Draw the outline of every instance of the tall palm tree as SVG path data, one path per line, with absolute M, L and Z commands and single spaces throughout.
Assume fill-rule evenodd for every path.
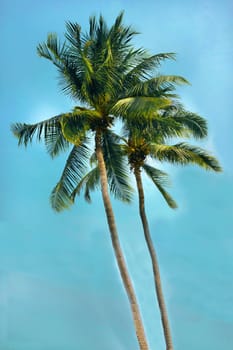
M 81 103 L 81 107 L 76 105 L 71 112 L 59 115 L 35 124 L 27 124 L 17 123 L 12 126 L 12 130 L 19 140 L 19 145 L 23 144 L 27 146 L 35 136 L 39 141 L 43 140 L 50 155 L 54 157 L 72 147 L 60 180 L 53 190 L 50 198 L 52 207 L 58 211 L 72 204 L 72 193 L 86 172 L 90 151 L 89 138 L 94 137 L 95 151 L 100 179 L 102 196 L 113 247 L 124 286 L 129 299 L 139 345 L 141 350 L 149 349 L 133 286 L 127 268 L 119 240 L 109 195 L 108 182 L 108 177 L 112 179 L 111 190 L 114 190 L 116 195 L 129 202 L 131 190 L 127 182 L 125 170 L 107 172 L 103 151 L 107 133 L 113 123 L 115 118 L 126 113 L 134 113 L 138 117 L 143 111 L 149 113 L 156 109 L 170 105 L 174 84 L 188 83 L 185 79 L 179 76 L 153 77 L 151 72 L 165 59 L 173 59 L 175 54 L 167 53 L 149 56 L 144 49 L 133 49 L 131 41 L 136 33 L 131 27 L 126 27 L 122 23 L 124 13 L 120 13 L 112 27 L 108 28 L 102 16 L 97 20 L 94 16 L 89 19 L 89 32 L 82 33 L 79 24 L 70 22 L 66 24 L 67 31 L 65 35 L 66 41 L 62 44 L 55 34 L 48 34 L 47 42 L 38 45 L 38 54 L 52 62 L 56 67 L 60 75 L 63 91 Z
M 149 157 L 160 162 L 167 161 L 171 163 L 183 165 L 190 164 L 195 164 L 207 170 L 212 170 L 218 172 L 222 170 L 217 160 L 207 152 L 200 148 L 186 143 L 178 143 L 171 145 L 166 144 L 166 139 L 169 137 L 185 136 L 199 138 L 204 138 L 207 134 L 207 128 L 206 121 L 198 115 L 186 111 L 179 106 L 179 108 L 169 107 L 161 113 L 157 113 L 154 119 L 146 122 L 142 120 L 137 124 L 130 122 L 124 127 L 128 137 L 125 139 L 124 150 L 128 157 L 129 165 L 135 176 L 139 202 L 139 210 L 145 238 L 152 264 L 154 278 L 155 288 L 159 306 L 166 346 L 166 350 L 173 350 L 173 342 L 162 288 L 158 260 L 151 236 L 145 208 L 144 192 L 141 173 L 142 169 L 155 185 L 171 208 L 176 208 L 177 204 L 165 189 L 168 178 L 166 173 L 146 163 Z

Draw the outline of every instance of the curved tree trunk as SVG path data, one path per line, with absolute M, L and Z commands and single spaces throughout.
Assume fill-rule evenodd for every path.
M 169 325 L 169 322 L 166 309 L 164 298 L 162 290 L 162 286 L 160 277 L 159 266 L 156 254 L 150 234 L 149 227 L 145 211 L 144 193 L 141 176 L 141 172 L 139 168 L 135 168 L 134 170 L 139 198 L 139 207 L 140 215 L 143 227 L 144 233 L 145 238 L 150 255 L 152 263 L 154 279 L 155 287 L 160 311 L 163 329 L 166 345 L 166 350 L 173 350 L 173 346 L 171 333 Z
M 125 289 L 127 293 L 131 308 L 135 328 L 140 350 L 148 350 L 149 348 L 147 342 L 138 304 L 137 303 L 136 297 L 130 277 L 127 268 L 126 264 L 120 244 L 116 227 L 115 220 L 109 195 L 108 190 L 108 184 L 107 177 L 106 168 L 103 156 L 101 144 L 101 133 L 96 130 L 95 144 L 96 142 L 96 155 L 98 163 L 100 173 L 101 189 L 103 201 L 107 218 L 108 225 L 110 231 L 112 244 L 117 262 L 123 282 Z

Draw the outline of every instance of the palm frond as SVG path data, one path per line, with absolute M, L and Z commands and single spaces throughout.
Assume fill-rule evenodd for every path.
M 160 170 L 148 165 L 149 164 L 144 164 L 142 167 L 147 175 L 152 181 L 156 186 L 162 195 L 169 206 L 174 209 L 177 208 L 177 204 L 176 203 L 169 193 L 166 191 L 164 187 L 168 185 L 168 174 Z
M 109 130 L 104 133 L 102 145 L 103 149 L 103 153 L 105 161 L 110 192 L 117 198 L 123 201 L 127 202 L 131 201 L 132 189 L 129 184 L 129 180 L 127 171 L 125 169 L 127 168 L 126 159 L 123 158 L 124 154 L 123 154 L 121 145 L 118 142 L 122 139 L 117 135 Z M 90 164 L 96 166 L 91 170 L 81 179 L 76 188 L 71 195 L 71 199 L 74 200 L 76 195 L 80 195 L 81 190 L 84 190 L 84 197 L 89 203 L 91 200 L 90 192 L 93 191 L 100 186 L 100 179 L 99 170 L 96 157 L 95 151 L 90 158 Z
M 102 145 L 103 149 L 103 153 L 106 166 L 109 185 L 110 190 L 113 195 L 117 198 L 121 200 L 126 202 L 130 202 L 132 194 L 132 189 L 129 183 L 129 179 L 127 169 L 126 159 L 123 155 L 121 145 L 120 147 L 118 136 L 109 130 L 104 133 Z
M 177 111 L 172 117 L 174 120 L 184 126 L 191 135 L 192 136 L 198 139 L 206 138 L 208 131 L 207 121 L 202 117 L 195 113 L 190 112 L 183 109 L 178 109 Z
M 60 44 L 56 34 L 50 33 L 47 38 L 47 43 L 38 44 L 37 51 L 40 56 L 49 59 L 57 67 L 60 74 L 60 83 L 64 92 L 69 94 L 83 102 L 87 102 L 91 103 L 91 95 L 89 91 L 89 86 L 92 82 L 92 74 L 93 70 L 92 65 L 86 53 L 88 44 L 86 41 L 83 46 L 80 37 L 80 29 L 79 25 L 68 22 L 67 25 L 67 32 L 66 36 L 71 45 L 69 47 L 66 43 Z
M 167 161 L 173 163 L 182 165 L 191 164 L 195 164 L 200 166 L 207 170 L 212 170 L 217 172 L 221 172 L 222 170 L 216 158 L 211 155 L 206 151 L 201 148 L 184 143 L 178 143 L 174 145 L 170 145 L 152 144 L 151 147 L 151 151 L 150 155 L 155 158 L 161 161 Z
M 123 134 L 129 138 L 135 137 L 141 140 L 143 137 L 145 140 L 145 142 L 164 143 L 166 138 L 189 136 L 189 134 L 186 127 L 183 126 L 181 122 L 176 121 L 173 117 L 168 117 L 164 118 L 159 112 L 151 113 L 150 117 L 144 118 L 129 118 L 124 120 L 123 130 Z
M 102 119 L 100 113 L 94 110 L 89 109 L 82 107 L 76 106 L 70 114 L 64 114 L 61 119 L 61 126 L 64 137 L 71 143 L 77 146 L 79 145 L 83 138 L 89 130 L 94 130 L 96 126 L 100 124 Z
M 110 28 L 109 33 L 109 38 L 113 48 L 116 53 L 116 48 L 120 54 L 122 52 L 123 47 L 125 52 L 125 48 L 129 47 L 129 45 L 135 35 L 139 34 L 138 32 L 134 30 L 131 26 L 125 26 L 123 25 L 123 21 L 124 11 L 121 11 L 117 17 L 112 27 Z
M 151 97 L 137 96 L 135 97 L 130 97 L 122 99 L 119 100 L 112 108 L 110 112 L 115 115 L 117 115 L 123 118 L 133 118 L 131 117 L 137 118 L 135 117 L 149 116 L 153 113 L 159 109 L 164 108 L 172 103 L 171 100 L 164 97 Z
M 185 84 L 189 84 L 188 81 L 184 78 L 180 76 L 170 75 L 160 75 L 162 76 L 157 76 L 153 78 L 138 82 L 128 89 L 126 93 L 130 96 L 158 96 L 156 97 L 167 96 L 178 97 L 178 95 L 173 93 L 172 95 L 171 92 L 175 90 L 175 86 L 178 85 Z
M 161 53 L 150 56 L 146 56 L 144 50 L 142 56 L 140 51 L 139 61 L 138 64 L 134 65 L 125 76 L 125 83 L 128 87 L 128 82 L 133 82 L 138 83 L 142 79 L 146 79 L 150 78 L 150 74 L 154 69 L 159 67 L 162 61 L 168 59 L 175 59 L 175 54 L 173 53 Z
M 70 42 L 72 46 L 74 46 L 79 52 L 81 49 L 81 26 L 77 23 L 73 23 L 69 21 L 67 21 L 66 24 L 66 28 L 67 32 L 65 34 L 66 39 Z
M 86 173 L 88 166 L 88 161 L 90 153 L 90 149 L 88 147 L 88 140 L 84 139 L 82 143 L 78 147 L 74 146 L 66 162 L 66 164 L 60 179 L 56 186 L 52 191 L 50 198 L 51 205 L 54 210 L 58 212 L 69 207 L 73 203 L 72 198 L 72 194 L 78 184 Z
M 74 201 L 76 196 L 78 195 L 79 196 L 81 192 L 81 190 L 84 190 L 84 196 L 85 200 L 89 203 L 91 202 L 91 199 L 90 192 L 93 191 L 98 188 L 100 183 L 99 174 L 99 169 L 97 165 L 96 167 L 89 171 L 81 180 L 78 185 L 74 190 L 71 195 L 71 200 Z
M 47 38 L 47 42 L 46 43 L 42 43 L 37 46 L 37 52 L 40 57 L 43 57 L 51 61 L 56 66 L 61 70 L 65 69 L 64 68 L 64 59 L 67 55 L 67 49 L 68 49 L 65 42 L 61 44 L 56 34 L 57 33 L 50 33 Z
M 47 150 L 51 157 L 57 156 L 60 152 L 65 151 L 69 148 L 69 143 L 63 135 L 61 126 L 60 121 L 64 115 L 59 115 L 54 117 L 35 124 L 16 123 L 11 126 L 11 130 L 18 139 L 18 145 L 24 145 L 25 147 L 35 139 L 40 142 L 40 141 L 44 141 Z

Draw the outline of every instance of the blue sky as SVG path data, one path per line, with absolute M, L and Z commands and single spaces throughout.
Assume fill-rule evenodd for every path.
M 49 205 L 48 197 L 62 170 L 66 156 L 51 160 L 41 145 L 35 144 L 26 150 L 18 149 L 16 139 L 11 135 L 9 127 L 12 122 L 34 122 L 70 110 L 74 103 L 59 91 L 56 71 L 49 62 L 39 58 L 36 53 L 36 44 L 45 40 L 48 32 L 57 32 L 61 37 L 65 29 L 64 23 L 68 20 L 79 22 L 85 30 L 90 15 L 102 13 L 110 24 L 121 10 L 125 9 L 125 24 L 131 24 L 142 34 L 137 37 L 134 45 L 146 47 L 151 53 L 166 52 L 177 52 L 177 61 L 164 64 L 160 73 L 184 75 L 193 85 L 178 90 L 186 107 L 206 118 L 209 125 L 209 138 L 200 144 L 214 153 L 219 159 L 224 169 L 224 174 L 212 174 L 193 167 L 183 168 L 164 166 L 171 174 L 173 184 L 171 192 L 179 204 L 179 210 L 173 211 L 167 207 L 153 186 L 146 182 L 147 198 L 146 202 L 152 235 L 159 258 L 164 289 L 174 337 L 175 349 L 204 350 L 225 350 L 233 346 L 233 279 L 232 275 L 233 233 L 232 217 L 233 209 L 232 115 L 231 69 L 233 56 L 232 41 L 232 20 L 233 6 L 231 1 L 176 0 L 172 1 L 93 1 L 53 0 L 36 2 L 27 0 L 0 0 L 1 43 L 2 47 L 0 58 L 1 80 L 1 170 L 0 245 L 0 349 L 9 350 L 101 350 L 136 350 L 137 345 L 128 304 L 114 259 L 100 195 L 94 196 L 92 205 L 88 205 L 80 198 L 72 210 L 59 214 L 54 213 Z M 131 206 L 113 202 L 120 236 L 137 293 L 143 315 L 151 349 L 162 350 L 164 346 L 159 316 L 154 299 L 150 265 L 137 213 L 137 197 Z

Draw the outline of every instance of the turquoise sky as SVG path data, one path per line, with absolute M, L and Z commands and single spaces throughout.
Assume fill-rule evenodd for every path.
M 173 211 L 168 208 L 151 184 L 146 182 L 147 198 L 146 203 L 154 242 L 158 252 L 164 289 L 174 337 L 175 350 L 227 350 L 233 347 L 233 261 L 232 257 L 233 251 L 233 163 L 232 156 L 233 140 L 232 135 L 233 125 L 232 72 L 233 50 L 232 44 L 233 22 L 233 1 L 177 0 L 112 1 L 44 0 L 0 0 L 1 50 L 0 60 L 1 80 L 1 139 L 1 176 L 0 189 L 1 197 L 0 220 L 0 350 L 136 350 L 137 345 L 128 304 L 115 262 L 100 196 L 96 193 L 90 206 L 80 198 L 71 210 L 60 214 L 54 213 L 50 207 L 48 199 L 51 190 L 58 180 L 65 161 L 66 155 L 52 161 L 46 153 L 42 145 L 35 144 L 26 150 L 17 148 L 17 140 L 10 134 L 10 123 L 15 122 L 31 122 L 38 121 L 71 109 L 74 103 L 60 92 L 55 69 L 48 61 L 39 58 L 36 53 L 36 44 L 45 40 L 48 32 L 57 32 L 61 37 L 64 33 L 66 20 L 77 21 L 85 30 L 90 15 L 102 13 L 110 24 L 121 10 L 125 9 L 125 24 L 131 24 L 142 33 L 135 42 L 136 46 L 146 47 L 151 53 L 166 52 L 177 52 L 177 61 L 164 64 L 160 73 L 184 75 L 193 85 L 179 90 L 183 102 L 187 108 L 205 117 L 209 125 L 209 138 L 200 144 L 216 155 L 224 169 L 224 174 L 208 173 L 193 167 L 182 168 L 163 165 L 171 174 L 173 186 L 171 192 L 179 204 L 179 210 Z M 131 207 L 114 201 L 114 206 L 120 237 L 137 293 L 146 327 L 151 350 L 164 350 L 164 345 L 158 312 L 155 306 L 150 264 L 137 214 L 137 197 Z

